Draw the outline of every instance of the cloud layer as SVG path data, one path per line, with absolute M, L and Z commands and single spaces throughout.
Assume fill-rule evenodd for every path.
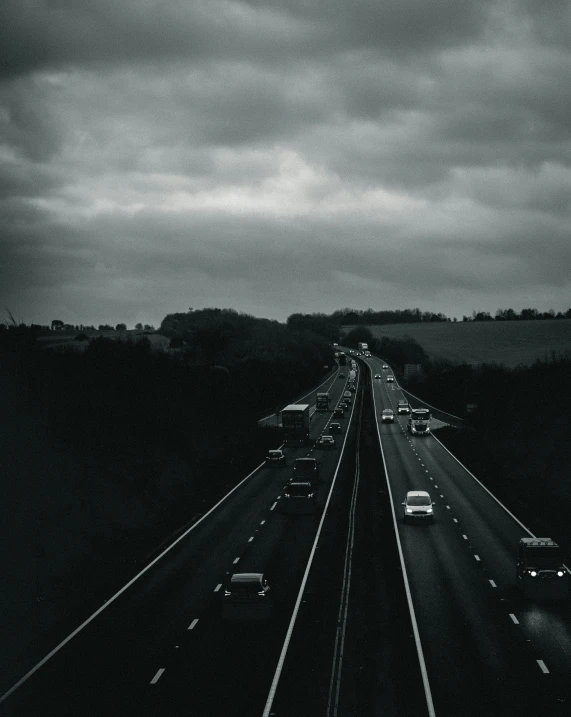
M 554 2 L 415 0 L 319 3 L 303 0 L 251 2 L 209 1 L 147 1 L 10 0 L 0 30 L 0 280 L 2 299 L 19 318 L 45 323 L 56 317 L 72 323 L 159 321 L 166 313 L 194 306 L 226 306 L 279 320 L 296 311 L 328 311 L 345 306 L 384 308 L 420 307 L 454 316 L 506 306 L 569 309 L 571 165 L 571 57 L 567 3 Z

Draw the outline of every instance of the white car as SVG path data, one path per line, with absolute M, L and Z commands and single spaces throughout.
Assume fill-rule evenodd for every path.
M 382 413 L 381 420 L 382 424 L 383 423 L 389 422 L 394 423 L 395 419 L 394 411 L 391 409 L 384 409 Z
M 316 446 L 320 448 L 335 448 L 336 443 L 335 438 L 331 435 L 322 435 L 318 440 Z
M 402 504 L 404 507 L 404 514 L 403 518 L 405 523 L 411 521 L 434 522 L 434 517 L 433 502 L 428 492 L 424 491 L 408 491 L 405 500 Z

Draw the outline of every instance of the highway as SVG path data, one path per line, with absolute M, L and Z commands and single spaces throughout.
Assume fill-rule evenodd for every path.
M 239 715 L 262 714 L 325 504 L 334 485 L 348 428 L 353 425 L 354 402 L 342 422 L 344 429 L 334 450 L 319 450 L 308 447 L 286 448 L 287 467 L 261 466 L 241 484 L 130 585 L 82 629 L 0 702 L 1 715 L 68 715 L 94 717 L 112 714 L 131 715 Z M 223 621 L 220 614 L 220 600 L 225 584 L 233 572 L 265 572 L 275 597 L 272 618 L 253 625 Z M 280 510 L 280 500 L 295 457 L 317 454 L 322 465 L 316 513 L 306 516 L 283 515 Z M 310 437 L 317 438 L 331 419 L 332 412 L 314 412 Z M 328 383 L 334 405 L 347 385 L 335 374 Z M 314 393 L 305 400 L 314 403 Z
M 393 425 L 379 423 L 383 408 L 395 408 L 403 395 L 397 383 L 387 384 L 380 358 L 360 358 L 359 385 L 333 451 L 310 447 L 286 448 L 287 466 L 260 466 L 163 553 L 36 669 L 24 675 L 15 689 L 3 683 L 0 714 L 9 717 L 52 717 L 155 716 L 358 717 L 435 717 L 530 717 L 570 715 L 571 611 L 569 604 L 522 602 L 514 590 L 517 541 L 530 533 L 439 442 L 436 435 L 411 437 L 405 430 L 407 416 L 398 417 Z M 233 572 L 265 572 L 275 597 L 269 619 L 233 623 L 221 618 L 220 603 L 224 588 Z M 279 509 L 295 457 L 317 455 L 322 465 L 316 512 L 309 515 L 286 515 Z M 428 490 L 436 504 L 434 525 L 403 524 L 401 503 L 408 490 Z M 314 405 L 316 391 L 329 390 L 334 408 L 347 384 L 335 374 L 300 401 Z M 310 428 L 312 440 L 325 432 L 333 413 L 314 411 Z
M 519 539 L 531 533 L 495 499 L 444 447 L 435 436 L 410 436 L 405 429 L 408 416 L 402 415 L 394 424 L 377 422 L 406 574 L 408 578 L 434 712 L 438 715 L 487 716 L 561 714 L 571 714 L 569 698 L 571 654 L 571 612 L 568 603 L 533 603 L 520 600 L 515 591 L 515 566 Z M 405 525 L 402 520 L 402 502 L 408 490 L 427 490 L 435 503 L 435 525 Z M 381 380 L 372 379 L 377 420 L 383 408 L 397 409 L 398 400 L 404 397 L 396 383 L 387 383 L 382 360 L 372 358 L 366 360 L 372 375 L 382 374 Z

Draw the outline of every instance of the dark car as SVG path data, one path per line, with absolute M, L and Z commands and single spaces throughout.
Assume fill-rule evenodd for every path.
M 315 510 L 316 500 L 315 488 L 310 481 L 291 481 L 286 485 L 281 505 L 281 511 L 286 514 L 296 514 L 311 513 Z
M 339 408 L 334 409 L 333 413 L 333 417 L 338 418 L 344 418 L 344 412 L 343 408 L 337 407 Z
M 269 584 L 263 573 L 237 573 L 232 576 L 222 598 L 222 617 L 226 619 L 261 619 L 269 616 L 271 608 L 271 593 Z
M 340 423 L 336 422 L 331 422 L 329 425 L 329 430 L 333 433 L 342 433 L 342 427 Z
M 286 459 L 285 455 L 281 449 L 276 449 L 274 450 L 269 450 L 267 456 L 265 460 L 266 464 L 270 465 L 285 466 L 286 462 Z

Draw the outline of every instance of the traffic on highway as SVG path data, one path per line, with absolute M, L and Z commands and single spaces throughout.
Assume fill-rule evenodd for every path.
M 73 628 L 53 649 L 28 665 L 19 678 L 1 686 L 0 714 L 15 717 L 32 715 L 85 716 L 122 715 L 201 716 L 420 715 L 452 717 L 570 715 L 571 615 L 568 572 L 556 543 L 533 534 L 451 454 L 437 436 L 445 416 L 403 392 L 392 368 L 362 345 L 357 350 L 336 347 L 339 364 L 320 385 L 260 422 L 261 430 L 275 431 L 275 444 L 254 470 L 82 624 Z

